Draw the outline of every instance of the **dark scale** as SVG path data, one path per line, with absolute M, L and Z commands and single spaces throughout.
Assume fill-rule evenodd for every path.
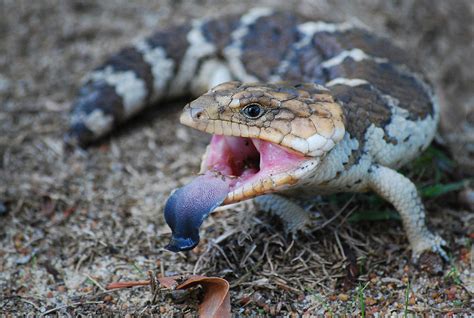
M 169 58 L 173 59 L 176 69 L 182 60 L 188 47 L 187 35 L 191 29 L 191 25 L 181 25 L 179 26 L 175 26 L 169 27 L 161 31 L 155 33 L 151 36 L 146 39 L 146 42 L 153 48 L 159 47 L 164 49 L 166 53 Z
M 218 51 L 221 52 L 227 46 L 231 43 L 231 39 L 229 35 L 240 25 L 240 15 L 232 15 L 227 17 L 227 19 L 212 19 L 203 23 L 201 28 L 204 36 L 209 42 L 214 43 Z
M 287 13 L 279 13 L 269 16 L 261 17 L 253 24 L 249 26 L 249 32 L 242 40 L 242 61 L 249 73 L 261 80 L 267 80 L 277 68 L 284 57 L 291 44 L 296 42 L 298 38 L 298 34 L 296 26 L 301 20 L 294 15 Z
M 143 54 L 136 49 L 137 48 L 129 47 L 122 50 L 108 59 L 105 64 L 95 70 L 103 70 L 107 68 L 111 68 L 115 71 L 120 71 L 124 72 L 131 71 L 139 78 L 143 80 L 145 84 L 147 92 L 147 102 L 153 93 L 153 76 L 151 66 L 143 59 Z

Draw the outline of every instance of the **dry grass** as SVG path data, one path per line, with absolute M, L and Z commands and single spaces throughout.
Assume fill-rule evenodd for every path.
M 226 278 L 232 284 L 233 313 L 241 315 L 364 314 L 399 312 L 446 314 L 472 311 L 473 267 L 471 250 L 474 228 L 472 212 L 460 203 L 456 192 L 426 197 L 429 225 L 448 240 L 453 261 L 444 267 L 444 275 L 431 275 L 411 265 L 407 242 L 400 223 L 389 213 L 390 207 L 371 196 L 342 195 L 306 202 L 306 206 L 315 212 L 315 230 L 294 240 L 283 235 L 278 220 L 256 211 L 250 202 L 211 215 L 202 228 L 202 242 L 193 252 L 174 254 L 163 249 L 170 235 L 161 213 L 164 202 L 172 189 L 189 181 L 197 171 L 208 136 L 177 126 L 177 110 L 183 101 L 149 111 L 112 137 L 85 151 L 65 152 L 60 139 L 67 126 L 68 110 L 81 77 L 105 56 L 133 38 L 145 35 L 160 25 L 220 11 L 226 5 L 221 1 L 144 1 L 140 2 L 110 1 L 99 4 L 93 1 L 0 1 L 0 159 L 0 313 L 92 314 L 97 313 L 188 315 L 194 313 L 195 305 L 183 301 L 189 294 L 161 293 L 153 303 L 149 288 L 141 287 L 117 291 L 105 291 L 103 286 L 112 281 L 146 279 L 148 269 L 162 275 L 195 273 Z M 384 1 L 335 1 L 331 7 L 325 1 L 297 1 L 296 10 L 339 18 L 359 19 L 380 33 L 387 32 L 395 41 L 411 50 L 421 59 L 423 66 L 444 91 L 447 101 L 453 105 L 467 104 L 472 98 L 473 69 L 465 65 L 473 54 L 465 24 L 472 20 L 472 6 L 467 2 L 420 1 L 413 7 L 410 0 L 388 4 Z M 463 171 L 443 155 L 445 150 L 437 147 L 406 171 L 421 187 L 456 182 L 465 178 Z M 374 222 L 363 211 L 378 211 L 389 220 Z M 249 4 L 226 1 L 233 11 Z M 282 6 L 285 1 L 272 1 Z

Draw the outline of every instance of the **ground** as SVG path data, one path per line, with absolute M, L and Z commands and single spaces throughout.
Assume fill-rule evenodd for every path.
M 198 170 L 200 157 L 210 137 L 178 125 L 178 111 L 184 100 L 157 106 L 96 145 L 85 150 L 66 151 L 62 144 L 71 102 L 82 77 L 111 52 L 165 24 L 183 22 L 191 18 L 237 11 L 254 6 L 254 1 L 72 1 L 50 0 L 36 1 L 0 0 L 0 313 L 17 314 L 152 314 L 193 316 L 196 312 L 196 301 L 182 301 L 191 295 L 163 291 L 154 303 L 148 286 L 109 292 L 103 288 L 110 282 L 146 279 L 149 269 L 158 275 L 198 274 L 225 278 L 231 283 L 232 312 L 237 315 L 366 315 L 396 313 L 466 314 L 473 312 L 473 256 L 474 222 L 469 171 L 458 158 L 467 148 L 449 153 L 441 135 L 424 156 L 403 170 L 419 186 L 428 210 L 428 225 L 448 240 L 451 262 L 443 265 L 442 271 L 420 269 L 411 263 L 407 240 L 394 209 L 372 195 L 340 195 L 316 199 L 304 205 L 315 212 L 314 231 L 294 240 L 284 235 L 278 220 L 256 210 L 249 202 L 213 214 L 202 227 L 202 243 L 192 252 L 174 254 L 163 249 L 171 235 L 162 217 L 163 204 L 171 190 L 191 180 Z M 459 114 L 473 105 L 474 69 L 468 63 L 473 57 L 473 3 L 468 0 L 448 1 L 322 1 L 276 1 L 258 1 L 258 4 L 297 10 L 310 16 L 361 21 L 380 34 L 384 34 L 416 56 L 429 76 L 437 85 L 449 114 Z

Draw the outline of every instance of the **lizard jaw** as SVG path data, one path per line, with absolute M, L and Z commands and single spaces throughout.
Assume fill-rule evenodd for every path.
M 220 135 L 213 135 L 202 161 L 200 174 L 206 174 L 210 172 L 218 173 L 225 179 L 229 186 L 229 193 L 222 204 L 229 204 L 252 198 L 264 194 L 281 191 L 295 185 L 306 175 L 318 167 L 320 157 L 307 157 L 299 153 L 270 142 L 255 138 L 250 138 Z

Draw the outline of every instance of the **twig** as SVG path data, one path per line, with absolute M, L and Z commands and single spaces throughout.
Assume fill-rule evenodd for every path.
M 101 301 L 91 301 L 89 302 L 78 302 L 70 304 L 57 307 L 46 311 L 41 314 L 40 317 L 43 317 L 49 314 L 66 308 L 73 307 L 90 304 L 101 304 L 105 302 Z
M 219 250 L 221 254 L 222 255 L 229 266 L 230 268 L 235 269 L 235 268 L 228 258 L 227 256 L 220 246 L 213 241 L 211 241 L 211 243 L 213 246 L 215 248 Z
M 138 281 L 118 282 L 114 282 L 107 285 L 106 287 L 108 290 L 115 289 L 120 289 L 138 286 L 146 286 L 150 284 L 150 281 L 148 280 L 140 280 L 142 281 Z
M 205 258 L 212 248 L 210 244 L 207 244 L 206 249 L 202 254 L 201 252 L 201 254 L 196 262 L 193 270 L 193 274 L 195 275 L 200 271 L 200 267 L 201 263 Z
M 338 246 L 342 257 L 345 259 L 347 258 L 344 252 L 343 246 L 342 245 L 337 231 L 333 233 L 335 234 L 334 235 L 336 240 L 337 246 Z
M 85 276 L 104 292 L 107 291 L 99 282 L 90 276 L 91 275 L 86 274 Z
M 18 297 L 20 301 L 24 302 L 33 306 L 37 311 L 41 312 L 41 309 L 34 303 L 33 302 L 21 297 Z
M 83 254 L 80 258 L 77 264 L 76 265 L 75 270 L 77 273 L 79 269 L 82 264 L 89 256 L 88 254 L 84 253 Z
M 155 304 L 159 289 L 158 286 L 159 283 L 157 283 L 156 276 L 153 272 L 154 271 L 149 270 L 148 273 L 148 275 L 150 280 L 151 294 L 152 292 L 151 304 Z
M 163 261 L 161 259 L 160 264 L 160 269 L 161 277 L 165 277 L 165 273 Z
M 317 231 L 322 229 L 332 222 L 337 218 L 346 210 L 349 205 L 353 200 L 355 196 L 352 196 L 336 214 L 319 226 L 318 226 L 312 231 Z M 351 213 L 356 209 L 355 207 L 349 212 Z M 341 221 L 341 225 L 345 220 L 344 218 L 342 223 Z

